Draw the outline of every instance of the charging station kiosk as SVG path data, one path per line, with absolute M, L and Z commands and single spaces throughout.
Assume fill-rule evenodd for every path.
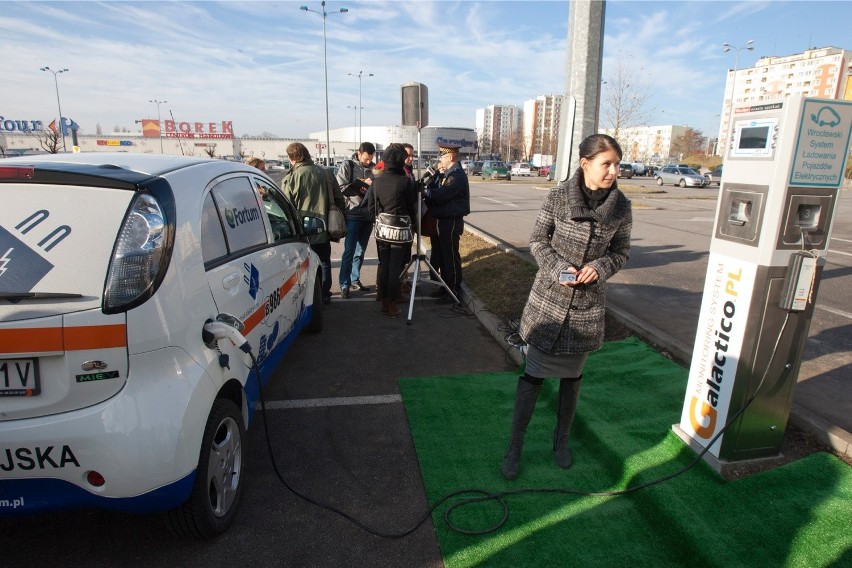
M 781 447 L 828 246 L 852 134 L 852 101 L 791 97 L 775 102 L 734 108 L 731 142 L 724 155 L 724 172 L 720 189 L 694 349 L 680 423 L 672 428 L 696 453 L 709 448 L 703 460 L 722 473 L 727 463 L 778 456 Z

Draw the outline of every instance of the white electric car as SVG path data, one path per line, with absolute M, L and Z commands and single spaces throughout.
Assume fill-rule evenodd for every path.
M 223 532 L 234 518 L 244 484 L 246 461 L 245 436 L 260 390 L 302 328 L 318 332 L 322 325 L 321 268 L 305 237 L 324 231 L 324 219 L 299 214 L 264 173 L 248 166 L 230 161 L 174 156 L 92 153 L 32 156 L 0 160 L 0 510 L 2 516 L 59 509 L 91 507 L 141 512 L 165 511 L 177 533 L 206 538 Z M 250 359 L 236 347 L 246 337 L 261 377 L 251 370 Z

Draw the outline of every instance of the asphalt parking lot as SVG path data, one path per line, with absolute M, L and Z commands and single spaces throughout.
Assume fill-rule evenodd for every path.
M 410 326 L 404 316 L 393 320 L 381 315 L 374 293 L 353 292 L 350 300 L 340 300 L 336 294 L 324 313 L 324 329 L 320 334 L 299 336 L 264 392 L 271 445 L 279 471 L 290 486 L 307 496 L 342 510 L 382 533 L 396 533 L 411 527 L 427 513 L 423 484 L 397 382 L 399 378 L 508 370 L 516 366 L 475 316 L 428 299 L 431 286 L 420 286 Z M 103 511 L 74 511 L 0 520 L 0 531 L 4 535 L 3 564 L 9 566 L 88 566 L 204 567 L 243 564 L 258 566 L 443 566 L 430 519 L 405 539 L 380 538 L 369 533 L 337 515 L 305 501 L 284 487 L 275 474 L 266 445 L 262 420 L 256 420 L 249 431 L 249 476 L 239 514 L 227 533 L 209 542 L 187 541 L 170 535 L 160 517 L 127 515 Z M 376 260 L 371 246 L 361 279 L 366 283 L 375 283 Z M 331 258 L 340 260 L 339 245 L 335 245 Z

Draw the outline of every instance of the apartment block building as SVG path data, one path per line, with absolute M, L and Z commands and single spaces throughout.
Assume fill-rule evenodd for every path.
M 736 107 L 780 100 L 793 95 L 834 99 L 852 100 L 852 86 L 849 81 L 852 73 L 851 51 L 833 47 L 809 49 L 801 53 L 785 56 L 764 56 L 758 59 L 753 67 L 728 71 L 724 97 L 720 118 L 719 139 L 722 143 L 718 145 L 717 155 L 722 155 L 731 128 L 731 117 Z
M 521 108 L 511 105 L 489 105 L 483 109 L 477 109 L 476 114 L 475 130 L 479 139 L 479 154 L 500 154 L 508 158 L 509 150 L 509 145 L 514 138 L 519 136 L 521 129 Z
M 551 155 L 555 156 L 558 145 L 558 139 L 562 107 L 565 97 L 561 95 L 539 95 L 538 97 L 525 101 L 523 108 L 523 138 L 525 154 L 529 157 L 538 154 Z
M 672 155 L 672 145 L 680 137 L 685 135 L 691 127 L 684 125 L 661 125 L 659 126 L 642 126 L 619 129 L 617 140 L 623 151 L 623 162 L 642 162 L 648 164 L 663 164 L 681 161 L 686 156 Z M 614 129 L 600 129 L 599 132 L 613 136 Z

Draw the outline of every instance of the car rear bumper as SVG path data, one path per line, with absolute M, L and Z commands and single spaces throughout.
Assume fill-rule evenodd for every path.
M 127 384 L 123 390 L 107 401 L 76 411 L 37 418 L 0 422 L 0 516 L 87 506 L 138 512 L 173 509 L 189 496 L 198 459 L 202 435 L 216 391 L 208 374 L 181 349 L 173 347 L 132 356 Z M 90 472 L 97 472 L 105 481 L 99 485 L 91 483 Z M 145 369 L 145 374 L 134 374 L 134 369 Z

